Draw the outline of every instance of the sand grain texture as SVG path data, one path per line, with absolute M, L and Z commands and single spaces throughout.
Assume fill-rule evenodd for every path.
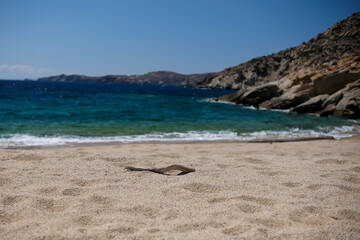
M 360 142 L 357 138 L 348 140 L 275 143 L 207 143 L 183 144 L 134 144 L 27 150 L 0 150 L 0 239 L 192 239 L 360 239 Z M 150 172 L 133 172 L 126 170 L 125 166 L 142 166 L 148 168 L 168 166 L 178 164 L 197 169 L 193 173 L 180 176 L 155 174 Z

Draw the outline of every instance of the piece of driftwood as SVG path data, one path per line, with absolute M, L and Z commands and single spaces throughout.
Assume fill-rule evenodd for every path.
M 186 167 L 181 165 L 172 165 L 167 167 L 161 168 L 139 168 L 128 166 L 124 168 L 131 171 L 148 171 L 160 174 L 168 175 L 167 172 L 175 170 L 180 171 L 180 173 L 176 175 L 183 175 L 187 174 L 191 172 L 195 172 L 195 169 Z

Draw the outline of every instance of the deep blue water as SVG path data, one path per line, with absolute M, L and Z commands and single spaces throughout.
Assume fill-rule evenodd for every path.
M 0 81 L 0 147 L 38 146 L 98 142 L 171 141 L 251 140 L 288 139 L 307 137 L 332 136 L 339 138 L 358 134 L 360 130 L 356 122 L 331 117 L 321 118 L 310 115 L 301 115 L 294 113 L 258 110 L 236 105 L 212 102 L 210 98 L 230 93 L 229 91 L 163 86 L 110 84 L 92 83 L 58 83 L 27 81 Z

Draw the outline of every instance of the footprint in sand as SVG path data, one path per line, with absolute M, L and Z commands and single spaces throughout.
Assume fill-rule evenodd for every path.
M 104 157 L 100 159 L 105 161 L 117 163 L 122 162 L 128 162 L 129 160 L 129 158 L 123 157 L 114 158 L 110 157 L 106 157 L 104 158 Z
M 254 202 L 262 205 L 269 206 L 274 206 L 276 202 L 274 199 L 267 198 L 261 197 L 257 197 L 242 195 L 244 196 L 236 197 L 245 201 Z
M 89 216 L 79 216 L 81 217 L 77 217 L 73 219 L 74 222 L 80 225 L 85 227 L 86 226 L 91 225 L 89 224 L 93 222 L 91 217 Z
M 186 232 L 204 230 L 206 228 L 206 224 L 202 223 L 195 223 L 193 224 L 186 224 L 180 225 L 175 228 L 176 231 L 181 233 Z
M 112 205 L 112 201 L 113 202 L 111 198 L 107 197 L 105 197 L 97 195 L 92 195 L 94 196 L 90 197 L 90 201 L 97 203 L 101 203 L 100 204 L 109 206 Z
M 119 236 L 127 235 L 135 233 L 137 230 L 135 228 L 131 227 L 123 226 L 118 226 L 120 227 L 113 228 L 106 231 L 107 238 L 110 239 L 115 239 L 119 238 Z
M 156 228 L 150 228 L 152 229 L 148 229 L 147 232 L 152 233 L 156 233 L 160 231 L 160 229 Z
M 190 184 L 184 185 L 183 188 L 192 192 L 203 193 L 211 193 L 220 191 L 221 189 L 220 187 L 208 184 L 198 183 L 192 183 Z
M 354 193 L 360 193 L 360 188 L 346 186 L 344 185 L 333 185 L 335 186 L 342 190 Z
M 177 211 L 171 210 L 167 210 L 169 211 L 166 211 L 164 215 L 164 219 L 167 221 L 176 219 L 180 217 L 179 214 L 179 212 Z
M 267 206 L 273 206 L 276 204 L 276 200 L 268 198 L 260 197 L 256 197 L 244 195 L 243 196 L 239 196 L 228 198 L 230 197 L 211 198 L 213 199 L 208 200 L 208 202 L 213 204 L 233 200 L 240 199 L 245 201 L 252 202 L 262 205 Z M 253 213 L 259 210 L 260 210 L 260 208 L 256 206 L 245 204 L 241 204 L 237 205 L 241 211 L 251 213 Z
M 49 212 L 60 211 L 64 210 L 64 207 L 60 204 L 54 200 L 52 199 L 41 198 L 34 201 L 34 206 L 39 209 L 45 211 Z
M 307 195 L 305 194 L 291 194 L 291 197 L 294 198 L 299 199 L 303 199 L 307 197 Z
M 53 194 L 57 193 L 57 188 L 55 187 L 44 187 L 46 188 L 42 188 L 37 191 L 41 194 Z
M 348 220 L 349 220 L 359 223 L 360 221 L 360 212 L 348 209 L 342 209 L 344 210 L 340 210 L 338 213 L 340 216 Z
M 5 196 L 7 197 L 3 197 L 1 200 L 1 203 L 5 206 L 10 206 L 15 204 L 23 200 L 23 197 L 19 196 Z
M 225 169 L 231 167 L 230 165 L 222 164 L 217 164 L 218 167 L 222 169 Z
M 207 201 L 210 203 L 211 203 L 215 204 L 213 203 L 219 203 L 231 200 L 231 198 L 225 197 L 222 197 L 218 198 L 213 198 Z
M 322 208 L 310 205 L 311 206 L 307 206 L 303 208 L 304 210 L 310 213 L 314 214 L 318 214 L 322 212 Z
M 236 209 L 239 210 L 244 213 L 252 214 L 260 211 L 262 209 L 258 206 L 257 206 L 246 204 L 238 204 L 237 206 L 236 204 Z
M 181 233 L 186 232 L 198 231 L 203 230 L 210 227 L 213 228 L 220 228 L 224 227 L 224 224 L 220 223 L 212 222 L 209 222 L 205 223 L 193 223 L 178 225 L 175 229 L 176 231 Z
M 325 159 L 317 161 L 314 163 L 321 164 L 344 164 L 348 161 L 346 160 L 330 159 Z
M 81 194 L 82 193 L 82 189 L 80 188 L 69 188 L 64 190 L 63 190 L 62 194 L 66 196 L 77 196 Z
M 0 177 L 0 186 L 5 186 L 11 183 L 11 179 L 7 178 Z
M 311 190 L 315 191 L 323 187 L 325 185 L 323 184 L 312 184 L 307 187 L 307 188 Z
M 265 165 L 263 164 L 268 164 L 268 163 L 262 160 L 253 158 L 246 158 L 245 161 L 249 163 L 256 164 Z
M 283 185 L 290 188 L 294 188 L 302 186 L 302 184 L 297 182 L 286 182 L 281 184 L 283 184 Z
M 9 212 L 0 209 L 0 224 L 7 224 L 11 223 L 16 222 L 23 219 L 23 214 L 19 212 Z
M 181 155 L 174 153 L 160 153 L 156 154 L 153 154 L 147 155 L 147 157 L 152 158 L 167 158 L 174 159 L 181 158 Z
M 333 176 L 333 174 L 327 173 L 325 174 L 321 174 L 320 177 L 324 178 L 328 178 L 332 176 Z
M 263 171 L 259 172 L 259 174 L 269 176 L 275 176 L 281 174 L 281 172 L 277 171 Z
M 141 205 L 133 207 L 127 208 L 121 208 L 120 211 L 130 214 L 141 215 L 147 218 L 154 219 L 152 218 L 156 218 L 156 216 L 158 216 L 159 211 L 156 209 L 148 207 L 140 206 Z
M 85 186 L 91 185 L 91 182 L 86 180 L 78 179 L 75 179 L 71 180 L 71 182 L 78 186 L 84 187 Z
M 227 235 L 236 236 L 237 236 L 246 232 L 250 229 L 251 229 L 251 226 L 247 225 L 240 225 L 236 226 L 222 230 L 222 233 Z
M 41 155 L 32 153 L 26 153 L 28 154 L 22 153 L 21 154 L 15 155 L 13 159 L 15 160 L 26 161 L 34 161 L 39 160 L 37 161 L 45 159 L 45 157 Z
M 135 162 L 114 162 L 116 163 L 111 164 L 116 167 L 123 168 L 132 164 L 133 163 Z
M 260 224 L 268 228 L 279 228 L 284 226 L 284 224 L 281 220 L 273 218 L 257 218 L 250 221 L 256 224 Z
M 312 225 L 317 224 L 321 224 L 322 220 L 320 219 L 319 218 L 319 214 L 321 213 L 322 209 L 318 207 L 312 206 L 308 206 L 298 209 L 295 210 L 289 213 L 289 219 L 294 222 L 307 224 Z
M 347 177 L 343 179 L 343 180 L 353 184 L 360 184 L 360 178 L 358 177 Z

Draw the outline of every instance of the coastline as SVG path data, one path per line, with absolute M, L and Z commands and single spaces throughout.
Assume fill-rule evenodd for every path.
M 262 143 L 297 142 L 310 141 L 333 140 L 339 141 L 341 140 L 350 139 L 358 137 L 360 138 L 360 134 L 355 136 L 353 136 L 340 139 L 337 139 L 331 136 L 317 137 L 308 137 L 293 139 L 280 139 L 248 140 L 207 140 L 209 141 L 203 140 L 194 140 L 186 141 L 182 140 L 170 141 L 147 141 L 141 142 L 143 141 L 135 142 L 116 142 L 118 141 L 110 142 L 104 142 L 82 143 L 78 143 L 59 145 L 30 146 L 16 146 L 4 148 L 0 148 L 4 150 L 28 150 L 47 149 L 66 148 L 89 147 L 113 146 L 120 145 L 143 144 L 186 144 L 196 144 L 219 143 Z
M 132 239 L 191 238 L 215 239 L 224 238 L 283 238 L 356 239 L 360 233 L 359 220 L 360 194 L 360 151 L 358 147 L 360 136 L 339 140 L 324 140 L 289 142 L 255 143 L 243 142 L 151 143 L 140 143 L 34 149 L 0 149 L 0 187 L 1 191 L 0 234 L 6 239 L 99 238 L 103 239 L 120 238 Z M 196 171 L 182 176 L 167 176 L 149 172 L 132 172 L 125 170 L 126 166 L 150 168 L 165 167 L 173 164 L 178 164 L 197 169 Z

